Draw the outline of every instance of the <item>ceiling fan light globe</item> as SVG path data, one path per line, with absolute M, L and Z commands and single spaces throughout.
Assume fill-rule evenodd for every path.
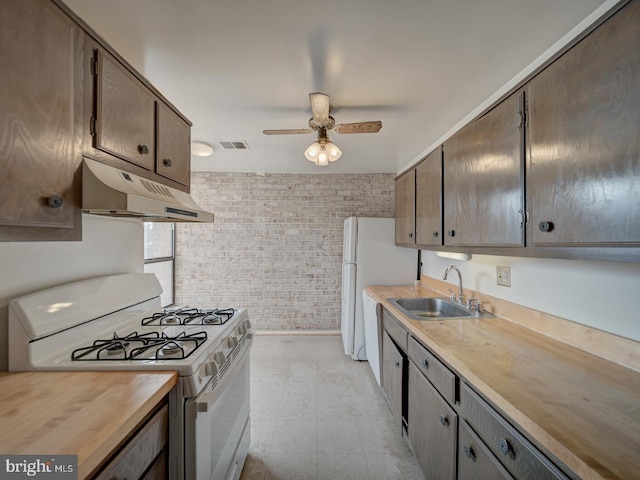
M 319 142 L 315 142 L 309 146 L 304 153 L 304 154 L 307 159 L 308 160 L 315 163 L 321 150 L 321 146 Z
M 329 160 L 330 162 L 334 162 L 339 159 L 342 155 L 342 151 L 334 144 L 330 142 L 326 145 L 326 148 L 329 156 Z
M 329 161 L 329 156 L 328 154 L 324 148 L 323 147 L 321 151 L 319 154 L 315 163 L 320 166 L 324 166 L 328 165 Z

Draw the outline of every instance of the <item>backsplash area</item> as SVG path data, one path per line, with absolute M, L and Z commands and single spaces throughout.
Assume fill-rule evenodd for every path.
M 440 279 L 448 265 L 455 264 L 462 274 L 464 287 L 526 307 L 557 316 L 581 324 L 640 342 L 640 324 L 638 320 L 637 296 L 640 289 L 640 263 L 601 262 L 474 255 L 471 261 L 466 262 L 439 258 L 434 252 L 422 251 L 422 275 Z M 510 287 L 497 285 L 497 265 L 510 267 Z M 447 279 L 454 291 L 458 284 L 458 277 L 454 274 Z
M 143 271 L 143 223 L 135 219 L 124 219 L 83 215 L 83 241 L 55 242 L 0 242 L 0 264 L 2 268 L 0 279 L 0 371 L 7 370 L 8 332 L 8 304 L 11 299 L 63 284 L 99 276 L 126 273 L 137 273 Z
M 176 303 L 190 305 L 247 306 L 254 328 L 261 330 L 338 330 L 340 326 L 343 220 L 351 216 L 374 217 L 394 217 L 394 174 L 265 174 L 209 172 L 192 172 L 192 195 L 201 207 L 215 213 L 214 224 L 176 224 Z

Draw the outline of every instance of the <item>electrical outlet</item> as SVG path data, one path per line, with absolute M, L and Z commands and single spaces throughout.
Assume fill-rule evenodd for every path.
M 497 284 L 502 286 L 511 287 L 511 275 L 509 266 L 497 266 Z

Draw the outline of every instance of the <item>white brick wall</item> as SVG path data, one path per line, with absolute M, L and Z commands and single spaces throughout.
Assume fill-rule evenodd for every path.
M 341 268 L 343 221 L 350 216 L 375 217 L 394 217 L 394 174 L 270 174 L 203 172 L 192 172 L 192 196 L 204 208 L 215 213 L 214 224 L 176 224 L 176 303 L 205 307 L 243 306 L 248 308 L 254 328 L 264 330 L 318 329 L 339 330 L 341 301 Z

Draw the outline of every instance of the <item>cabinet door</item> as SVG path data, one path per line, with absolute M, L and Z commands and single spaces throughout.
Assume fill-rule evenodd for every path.
M 523 211 L 523 176 L 524 162 L 522 154 L 523 134 L 521 126 L 522 93 L 512 95 L 492 110 L 451 137 L 444 145 L 443 177 L 444 193 L 444 244 L 450 246 L 524 246 Z
M 155 155 L 155 98 L 147 88 L 127 71 L 118 61 L 101 50 L 97 51 L 97 70 L 95 148 L 120 158 L 150 171 L 154 171 Z
M 532 444 L 497 412 L 466 384 L 462 382 L 460 390 L 460 412 L 462 416 L 474 430 L 487 447 L 499 460 L 504 467 L 515 477 L 521 480 L 567 480 L 569 479 Z
M 382 386 L 388 403 L 395 417 L 401 421 L 402 415 L 402 380 L 403 356 L 395 345 L 386 331 L 383 332 L 383 347 L 382 368 L 383 372 L 382 381 Z
M 408 401 L 408 432 L 412 447 L 427 479 L 454 480 L 456 475 L 456 456 L 457 414 L 438 393 L 412 362 L 409 362 Z
M 395 243 L 400 245 L 403 244 L 415 244 L 415 169 L 412 169 L 396 179 L 395 184 Z
M 534 245 L 579 245 L 640 244 L 640 148 L 638 123 L 640 118 L 640 1 L 631 2 L 535 77 L 528 86 L 529 130 L 529 154 L 527 176 L 528 206 L 530 213 L 530 234 Z
M 165 104 L 157 102 L 158 140 L 158 145 L 156 167 L 156 171 L 158 174 L 187 186 L 190 184 L 190 126 L 177 114 Z
M 442 149 L 438 148 L 427 156 L 416 168 L 416 209 L 415 213 L 416 243 L 420 245 L 442 245 Z
M 460 424 L 460 429 L 458 443 L 458 480 L 485 480 L 489 479 L 494 480 L 514 480 L 511 476 L 481 441 L 473 432 L 466 422 L 462 421 Z
M 165 479 L 166 471 L 162 469 L 166 464 L 166 448 L 168 440 L 168 406 L 165 405 L 142 426 L 138 431 L 120 450 L 94 479 L 99 480 L 124 479 L 139 479 L 151 466 L 152 476 L 144 478 Z M 164 456 L 164 460 L 158 459 L 159 455 Z
M 81 198 L 80 172 L 81 158 L 83 72 L 82 67 L 84 34 L 53 2 L 34 0 L 3 0 L 0 4 L 0 56 L 2 63 L 0 70 L 0 163 L 2 170 L 2 193 L 0 197 L 0 240 L 81 240 Z

